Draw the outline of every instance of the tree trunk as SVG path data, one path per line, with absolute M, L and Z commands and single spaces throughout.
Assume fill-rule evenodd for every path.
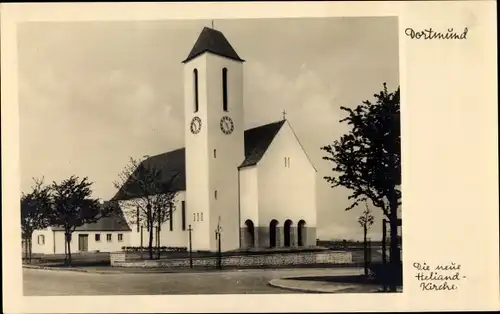
M 71 243 L 69 239 L 68 241 L 68 260 L 69 266 L 72 266 L 72 262 L 71 249 Z
M 397 211 L 398 207 L 397 200 L 393 200 L 390 204 L 391 208 L 390 217 L 390 270 L 390 291 L 394 293 L 397 289 L 397 281 L 399 281 L 401 264 L 398 236 L 398 220 Z
M 28 251 L 29 255 L 28 258 L 30 265 L 32 261 L 32 241 L 30 237 L 28 240 Z
M 153 258 L 153 241 L 154 227 L 150 219 L 149 227 L 150 225 L 149 232 L 149 241 L 148 245 L 149 255 L 149 259 L 152 260 Z
M 158 259 L 162 258 L 161 257 L 161 231 L 160 222 L 158 227 L 157 234 L 157 245 Z
M 140 251 L 141 261 L 143 258 L 143 250 L 144 252 L 143 248 L 144 246 L 143 239 L 143 227 L 141 224 L 140 231 Z
M 364 244 L 363 242 L 364 250 L 364 272 L 365 276 L 368 276 L 368 259 L 367 242 L 367 229 L 366 225 L 363 226 L 364 232 Z
M 27 238 L 25 238 L 24 240 L 23 238 L 24 248 L 23 246 L 24 252 L 24 256 L 27 262 L 28 258 L 28 245 Z
M 72 265 L 71 252 L 71 243 L 70 239 L 71 233 L 67 232 L 65 232 L 65 238 L 67 245 L 67 262 L 68 266 L 70 266 Z
M 149 204 L 145 207 L 147 207 L 147 221 L 149 236 L 148 247 L 149 255 L 149 259 L 152 260 L 153 258 L 153 242 L 154 222 L 154 217 L 151 210 L 151 205 Z

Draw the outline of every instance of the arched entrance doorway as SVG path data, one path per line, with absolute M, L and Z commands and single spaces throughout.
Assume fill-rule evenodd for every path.
M 245 235 L 246 242 L 246 246 L 249 247 L 254 247 L 255 239 L 254 229 L 254 225 L 252 221 L 251 220 L 247 220 L 245 221 L 246 229 L 246 237 Z
M 288 219 L 288 220 L 285 221 L 284 226 L 284 246 L 286 247 L 290 247 L 291 245 L 291 231 L 292 221 Z
M 306 242 L 306 238 L 305 229 L 306 222 L 304 220 L 300 220 L 298 223 L 297 228 L 298 242 L 298 246 L 304 246 Z
M 278 221 L 274 219 L 270 222 L 269 229 L 269 245 L 272 249 L 272 247 L 276 247 L 277 233 L 277 229 Z

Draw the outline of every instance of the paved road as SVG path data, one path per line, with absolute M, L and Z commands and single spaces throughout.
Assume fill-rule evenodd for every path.
M 272 279 L 290 276 L 303 276 L 359 274 L 359 269 L 337 268 L 339 269 L 290 269 L 268 270 L 248 270 L 196 273 L 181 273 L 103 274 L 68 271 L 58 271 L 35 269 L 23 269 L 23 279 L 24 295 L 28 296 L 87 295 L 147 295 L 170 294 L 258 294 L 295 293 L 295 292 L 269 286 L 268 282 Z

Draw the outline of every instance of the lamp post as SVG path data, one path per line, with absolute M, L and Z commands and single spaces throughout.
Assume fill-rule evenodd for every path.
M 221 258 L 222 260 L 221 251 L 221 234 L 222 228 L 220 225 L 220 215 L 219 217 L 218 224 L 216 229 L 215 232 L 215 236 L 218 243 L 218 252 L 217 265 L 219 269 L 222 269 L 222 265 Z
M 192 251 L 192 241 L 191 232 L 194 230 L 191 227 L 191 225 L 188 226 L 189 238 L 189 256 L 190 264 L 190 268 L 193 268 Z

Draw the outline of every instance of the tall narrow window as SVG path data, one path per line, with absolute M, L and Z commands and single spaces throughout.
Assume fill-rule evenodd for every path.
M 196 215 L 197 214 L 193 213 L 193 221 L 196 221 Z
M 223 109 L 224 111 L 228 111 L 228 97 L 227 92 L 228 94 L 227 87 L 227 68 L 223 68 L 222 72 L 222 76 L 223 94 Z
M 203 221 L 203 212 L 201 212 L 201 221 Z
M 170 231 L 173 231 L 173 204 L 170 204 L 169 209 L 169 213 Z
M 196 214 L 197 218 L 197 221 L 201 220 L 199 218 L 199 213 Z
M 214 195 L 215 199 L 217 199 L 217 190 L 215 190 Z
M 213 154 L 214 154 L 214 158 L 216 158 L 216 149 L 214 149 Z
M 182 230 L 185 231 L 186 229 L 186 214 L 185 201 L 182 201 L 181 205 L 182 207 L 181 206 L 182 216 Z
M 287 167 L 287 159 L 288 158 L 284 157 L 285 163 L 285 167 Z
M 290 157 L 287 157 L 287 164 L 290 169 Z
M 193 70 L 194 89 L 194 112 L 198 112 L 199 106 L 198 87 L 198 70 L 196 69 Z

